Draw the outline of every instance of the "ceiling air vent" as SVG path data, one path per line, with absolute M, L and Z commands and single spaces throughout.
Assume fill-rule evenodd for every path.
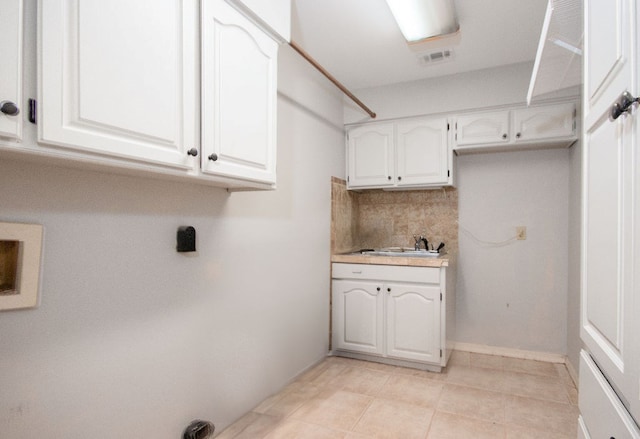
M 425 54 L 423 53 L 419 54 L 418 57 L 420 64 L 425 65 L 432 65 L 439 64 L 444 62 L 451 61 L 453 57 L 453 51 L 450 49 L 444 49 Z

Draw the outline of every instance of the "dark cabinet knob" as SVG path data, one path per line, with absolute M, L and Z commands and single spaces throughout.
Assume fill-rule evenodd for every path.
M 382 289 L 379 287 L 377 287 L 376 290 L 379 291 Z
M 198 150 L 195 148 L 191 148 L 191 149 L 187 151 L 187 154 L 191 156 L 196 157 L 198 154 Z
M 398 181 L 401 181 L 402 177 L 400 176 L 398 176 Z
M 216 153 L 212 153 L 212 154 L 208 156 L 208 159 L 215 162 L 216 161 L 218 160 L 218 155 Z
M 507 139 L 507 134 L 503 134 L 502 137 L 503 139 Z
M 388 180 L 391 180 L 393 178 L 390 176 L 388 176 Z
M 10 116 L 14 116 L 18 115 L 20 111 L 16 104 L 13 102 L 6 100 L 0 102 L 0 112 L 1 112 L 6 115 Z
M 390 292 L 391 290 L 391 288 L 387 288 L 387 291 Z
M 516 136 L 516 138 L 520 138 L 521 137 L 521 133 L 517 133 Z

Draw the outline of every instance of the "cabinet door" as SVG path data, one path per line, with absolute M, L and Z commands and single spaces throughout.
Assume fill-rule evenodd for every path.
M 415 285 L 387 284 L 384 292 L 387 297 L 386 324 L 387 328 L 387 355 L 391 357 L 437 363 L 441 360 L 440 320 L 441 311 L 440 288 Z
M 332 284 L 333 296 L 332 304 L 333 310 L 332 318 L 333 324 L 333 349 L 339 349 L 372 354 L 383 354 L 383 306 L 381 290 L 381 284 L 372 282 L 362 281 L 334 280 Z
M 203 145 L 202 172 L 267 183 L 276 183 L 276 114 L 277 92 L 277 56 L 278 44 L 246 17 L 222 0 L 204 0 L 201 7 L 202 13 L 202 141 Z
M 349 188 L 366 187 L 385 187 L 394 185 L 393 177 L 394 173 L 393 157 L 394 141 L 394 127 L 392 123 L 386 124 L 375 124 L 354 128 L 349 131 L 347 136 L 348 142 L 347 148 L 348 152 L 347 156 L 348 166 L 347 172 Z
M 582 204 L 581 338 L 605 376 L 629 404 L 629 409 L 636 419 L 640 421 L 640 346 L 636 340 L 639 332 L 638 315 L 640 311 L 640 280 L 638 276 L 640 264 L 640 191 L 638 141 L 638 111 L 622 115 L 615 120 L 609 120 L 610 107 L 625 90 L 636 96 L 640 93 L 637 75 L 632 75 L 638 61 L 637 48 L 633 50 L 633 36 L 637 34 L 636 2 L 632 0 L 585 0 L 584 100 L 583 171 Z M 581 401 L 581 410 L 586 411 L 589 401 Z M 588 425 L 592 421 L 584 417 Z
M 457 117 L 455 138 L 457 146 L 466 145 L 491 144 L 505 143 L 509 142 L 509 111 L 496 112 L 476 113 Z
M 550 105 L 545 106 L 514 110 L 513 112 L 514 122 L 513 129 L 516 142 L 525 142 L 555 138 L 570 137 L 575 136 L 575 105 L 571 103 L 566 104 Z
M 0 16 L 0 29 L 2 29 L 2 37 L 0 41 L 0 57 L 3 61 L 0 65 L 0 101 L 9 101 L 19 108 L 20 113 L 14 115 L 10 114 L 0 113 L 0 137 L 6 137 L 20 141 L 22 137 L 22 123 L 24 111 L 22 97 L 22 71 L 23 59 L 22 55 L 23 33 L 23 0 L 2 0 L 2 12 Z
M 196 84 L 197 40 L 197 8 L 192 0 L 82 0 L 40 0 L 38 4 L 39 14 L 39 111 L 38 128 L 40 141 L 79 151 L 158 164 L 188 170 L 197 166 L 197 159 L 187 154 L 188 149 L 198 148 Z
M 411 186 L 444 183 L 448 182 L 448 158 L 449 154 L 448 141 L 448 124 L 446 118 L 437 118 L 415 121 L 399 122 L 396 126 L 396 158 L 397 168 L 396 185 L 401 186 Z

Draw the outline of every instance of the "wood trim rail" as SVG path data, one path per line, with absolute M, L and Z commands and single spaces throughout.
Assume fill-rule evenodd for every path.
M 328 79 L 368 114 L 372 118 L 376 119 L 376 114 L 371 110 L 341 83 L 330 73 L 305 51 L 292 40 L 289 45 Z

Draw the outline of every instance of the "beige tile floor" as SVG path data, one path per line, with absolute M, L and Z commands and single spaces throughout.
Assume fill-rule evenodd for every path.
M 577 434 L 577 391 L 564 365 L 455 351 L 446 369 L 440 374 L 337 357 L 330 357 L 306 373 L 279 393 L 269 398 L 220 434 L 217 439 L 274 439 L 278 438 L 327 439 L 397 438 L 402 439 L 534 439 L 574 439 Z

